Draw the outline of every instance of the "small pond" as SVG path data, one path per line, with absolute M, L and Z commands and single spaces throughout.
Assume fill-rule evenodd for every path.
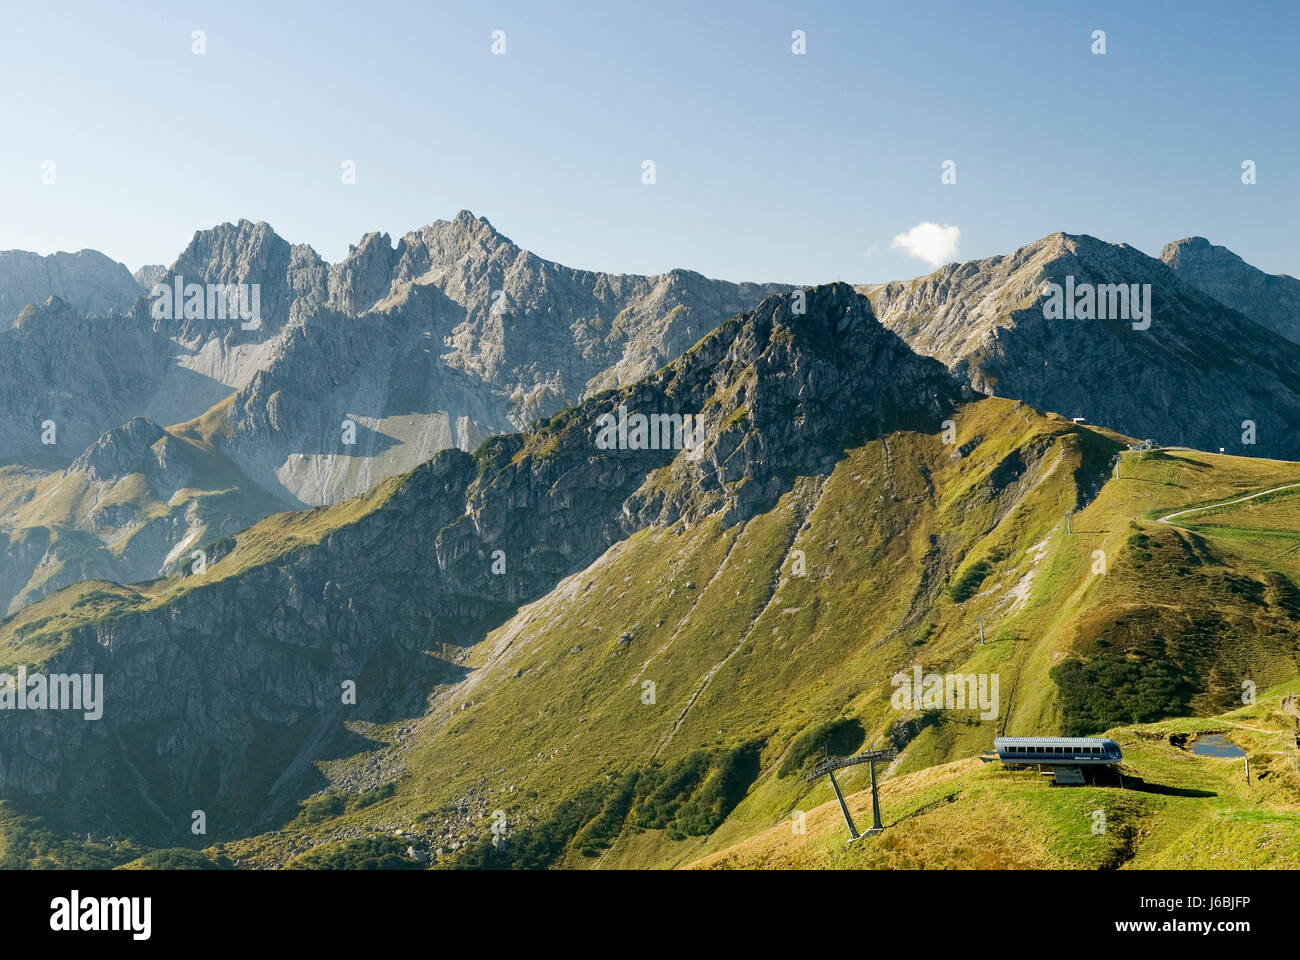
M 1191 745 L 1191 750 L 1194 754 L 1222 758 L 1232 758 L 1246 756 L 1245 751 L 1222 735 L 1218 734 L 1198 736 Z

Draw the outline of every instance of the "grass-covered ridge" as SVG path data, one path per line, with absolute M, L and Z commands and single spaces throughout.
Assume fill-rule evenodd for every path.
M 808 803 L 809 789 L 796 774 L 820 750 L 896 744 L 904 753 L 885 775 L 892 780 L 978 754 L 999 734 L 1102 732 L 1182 713 L 1209 717 L 1239 702 L 1243 679 L 1263 691 L 1299 673 L 1293 590 L 1300 568 L 1276 536 L 1300 525 L 1285 515 L 1245 536 L 1196 535 L 1153 519 L 1188 503 L 1213 501 L 1300 479 L 1300 465 L 1178 451 L 1122 456 L 1117 480 L 1110 458 L 1124 448 L 1121 437 L 991 398 L 960 409 L 956 445 L 922 433 L 896 433 L 849 451 L 829 477 L 803 477 L 771 510 L 730 528 L 713 521 L 640 531 L 510 620 L 469 653 L 467 681 L 442 692 L 396 754 L 405 770 L 393 797 L 346 820 L 440 830 L 447 806 L 470 794 L 503 812 L 531 853 L 488 851 L 490 820 L 462 823 L 479 855 L 448 851 L 434 863 L 530 866 L 678 866 L 751 835 Z M 755 776 L 718 825 L 701 834 L 639 820 L 637 793 L 644 770 L 670 768 L 692 756 L 725 754 L 758 743 Z M 973 712 L 895 711 L 890 676 L 913 667 L 1000 675 L 999 717 L 985 722 Z M 280 839 L 265 835 L 241 846 L 261 862 L 278 862 Z M 977 583 L 952 590 L 975 563 L 983 568 Z M 592 816 L 574 821 L 572 802 L 581 796 Z M 345 759 L 327 768 L 342 776 L 350 765 Z M 1113 851 L 1092 865 L 1118 862 Z

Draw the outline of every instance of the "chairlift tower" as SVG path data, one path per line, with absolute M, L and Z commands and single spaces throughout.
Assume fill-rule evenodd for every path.
M 814 768 L 806 777 L 807 782 L 814 782 L 823 774 L 828 775 L 847 825 L 850 835 L 850 842 L 881 832 L 884 828 L 881 818 L 874 764 L 891 760 L 897 757 L 897 751 L 892 749 L 865 752 L 856 756 L 827 759 Z M 859 834 L 835 777 L 833 771 L 862 763 L 869 764 L 873 813 L 873 826 L 864 833 Z

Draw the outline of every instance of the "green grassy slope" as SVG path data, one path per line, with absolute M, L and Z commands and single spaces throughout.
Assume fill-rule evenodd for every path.
M 1300 689 L 1295 681 L 1263 696 L 1254 705 L 1218 716 L 1121 727 L 1107 732 L 1121 743 L 1125 757 L 1118 781 L 1105 786 L 1056 787 L 1035 771 L 1013 771 L 972 758 L 948 763 L 885 781 L 879 789 L 885 833 L 850 844 L 842 816 L 825 783 L 805 799 L 803 821 L 795 815 L 744 841 L 691 863 L 691 867 L 743 869 L 769 868 L 965 869 L 978 868 L 1185 869 L 1300 868 L 1300 753 L 1294 745 L 1293 719 L 1279 712 L 1280 694 Z M 1243 760 L 1194 755 L 1180 739 L 1210 733 L 1225 734 L 1244 749 L 1251 764 L 1248 783 Z M 859 829 L 871 823 L 870 790 L 845 797 Z
M 991 398 L 962 408 L 954 446 L 934 436 L 898 433 L 850 451 L 829 478 L 803 478 L 773 510 L 726 530 L 715 521 L 639 532 L 492 633 L 470 656 L 468 680 L 436 696 L 426 717 L 399 731 L 368 730 L 400 771 L 393 797 L 232 845 L 247 862 L 273 865 L 328 838 L 346 862 L 349 835 L 399 827 L 427 842 L 440 866 L 675 866 L 743 840 L 817 798 L 799 776 L 828 739 L 844 751 L 891 741 L 906 748 L 887 776 L 939 776 L 934 766 L 958 760 L 957 777 L 997 733 L 1096 732 L 1176 714 L 1211 715 L 1239 701 L 1244 681 L 1263 691 L 1299 673 L 1295 604 L 1297 518 L 1278 512 L 1268 527 L 1224 537 L 1157 522 L 1163 512 L 1300 480 L 1300 464 L 1220 457 L 1189 451 L 1123 455 L 1118 481 L 1110 469 L 1119 438 Z M 999 675 L 1000 714 L 984 721 L 974 711 L 896 711 L 890 705 L 891 675 L 913 667 Z M 503 811 L 514 839 L 500 851 L 490 845 L 491 812 Z M 324 765 L 340 783 L 352 782 L 359 758 Z M 1062 511 L 1077 508 L 1067 536 Z M 978 616 L 984 618 L 987 643 L 978 643 Z

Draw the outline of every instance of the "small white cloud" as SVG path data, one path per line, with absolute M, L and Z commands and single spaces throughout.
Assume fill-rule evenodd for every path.
M 941 225 L 930 222 L 922 222 L 909 230 L 894 237 L 891 244 L 893 248 L 904 250 L 908 255 L 922 260 L 933 266 L 938 266 L 955 260 L 958 250 L 960 231 L 958 227 L 946 224 Z

